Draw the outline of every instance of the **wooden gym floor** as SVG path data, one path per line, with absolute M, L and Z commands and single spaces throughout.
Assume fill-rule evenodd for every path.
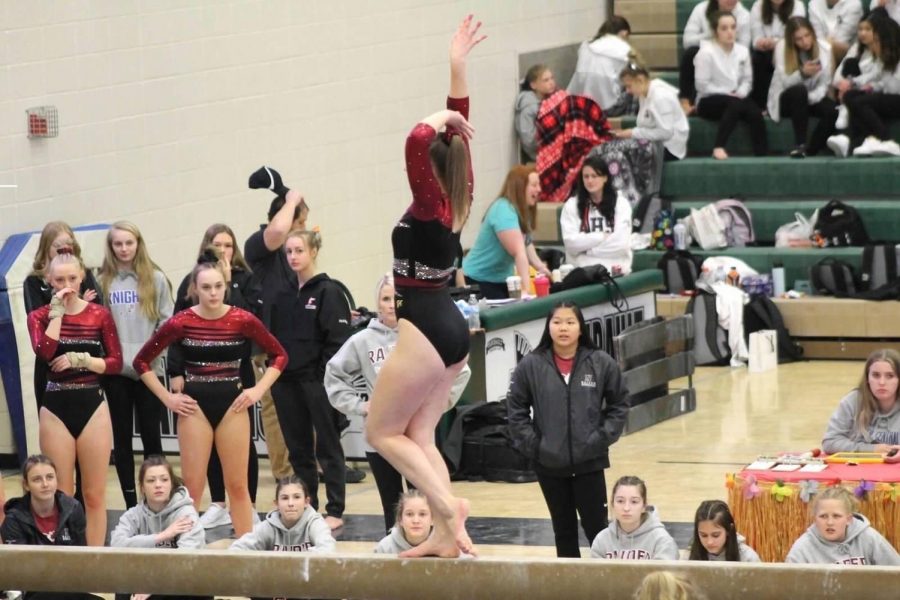
M 649 503 L 654 504 L 683 549 L 689 539 L 694 510 L 703 499 L 725 498 L 725 474 L 747 464 L 760 454 L 791 450 L 804 451 L 819 446 L 829 417 L 841 397 L 858 383 L 863 363 L 859 361 L 811 361 L 782 365 L 776 370 L 760 374 L 724 367 L 698 369 L 694 377 L 698 408 L 694 413 L 673 419 L 620 439 L 611 449 L 611 467 L 607 472 L 608 487 L 621 475 L 638 475 L 648 483 Z M 501 556 L 555 556 L 548 512 L 537 483 L 517 484 L 478 482 L 454 482 L 456 493 L 471 500 L 470 530 L 482 555 Z M 346 527 L 337 536 L 340 551 L 367 552 L 373 548 L 383 526 L 378 495 L 370 472 L 362 483 L 347 485 Z M 257 509 L 262 513 L 269 511 L 274 494 L 274 486 L 267 459 L 261 460 Z M 108 472 L 108 504 L 111 511 L 110 529 L 124 506 L 113 467 Z M 20 494 L 19 473 L 6 471 L 3 483 L 7 498 Z M 228 545 L 224 539 L 215 545 Z M 320 488 L 324 507 L 324 488 Z

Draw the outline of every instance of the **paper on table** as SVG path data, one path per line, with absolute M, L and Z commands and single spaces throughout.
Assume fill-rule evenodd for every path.
M 770 470 L 775 471 L 786 472 L 799 470 L 802 466 L 798 464 L 779 464 Z
M 777 464 L 776 461 L 758 460 L 752 463 L 746 467 L 746 470 L 769 470 Z
M 811 463 L 803 466 L 800 470 L 800 472 L 820 472 L 825 470 L 828 465 L 824 463 Z

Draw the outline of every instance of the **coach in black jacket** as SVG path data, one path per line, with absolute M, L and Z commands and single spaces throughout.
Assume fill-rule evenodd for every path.
M 562 302 L 554 307 L 548 316 L 543 335 L 536 349 L 522 359 L 513 374 L 508 395 L 508 414 L 510 437 L 514 447 L 533 461 L 540 486 L 550 512 L 556 541 L 557 555 L 561 557 L 579 557 L 578 516 L 589 543 L 608 523 L 604 469 L 609 467 L 608 447 L 618 439 L 623 429 L 629 406 L 621 369 L 609 355 L 595 347 L 588 334 L 581 311 L 573 302 Z

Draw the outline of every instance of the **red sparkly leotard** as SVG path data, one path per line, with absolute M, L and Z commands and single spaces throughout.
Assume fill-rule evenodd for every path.
M 231 306 L 224 316 L 217 319 L 205 319 L 189 308 L 177 313 L 167 320 L 145 344 L 134 358 L 133 366 L 140 375 L 152 371 L 151 362 L 169 345 L 179 342 L 184 363 L 185 393 L 195 398 L 212 426 L 215 427 L 239 392 L 240 386 L 240 364 L 248 356 L 247 345 L 254 341 L 268 356 L 270 366 L 283 372 L 287 364 L 287 355 L 280 343 L 270 334 L 256 317 L 247 311 Z
M 429 155 L 429 147 L 438 134 L 431 126 L 419 122 L 408 135 L 405 149 L 407 172 L 413 202 L 392 231 L 393 269 L 396 291 L 396 306 L 397 316 L 412 323 L 428 338 L 446 365 L 450 365 L 460 361 L 468 354 L 469 334 L 465 321 L 453 303 L 447 290 L 448 281 L 453 271 L 460 234 L 452 230 L 453 218 L 450 200 L 443 192 L 434 174 Z M 459 111 L 468 120 L 469 98 L 447 98 L 447 109 Z M 468 165 L 470 202 L 473 186 L 471 160 Z M 447 135 L 454 135 L 452 128 L 448 128 Z

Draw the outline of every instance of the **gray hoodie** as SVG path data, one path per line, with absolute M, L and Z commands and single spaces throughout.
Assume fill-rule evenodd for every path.
M 541 100 L 536 93 L 529 89 L 518 93 L 515 105 L 515 127 L 522 150 L 532 162 L 536 160 L 538 148 L 536 121 L 540 106 Z
M 122 350 L 123 366 L 121 375 L 133 379 L 139 378 L 132 364 L 135 356 L 156 330 L 173 314 L 174 304 L 170 285 L 163 273 L 155 269 L 154 274 L 154 286 L 157 297 L 157 305 L 160 316 L 158 321 L 150 321 L 141 310 L 139 304 L 137 275 L 131 271 L 119 271 L 110 283 L 110 288 L 103 302 L 109 309 L 115 322 Z M 152 362 L 153 371 L 159 376 L 164 375 L 162 355 Z
M 182 486 L 175 489 L 167 506 L 157 513 L 152 511 L 147 505 L 145 501 L 123 513 L 111 535 L 110 546 L 115 547 L 126 547 L 149 548 L 159 547 L 191 549 L 203 548 L 205 544 L 205 534 L 196 510 L 186 488 Z M 156 536 L 174 522 L 183 517 L 192 518 L 193 526 L 191 530 L 165 542 L 157 543 Z
M 374 551 L 377 554 L 397 554 L 414 548 L 406 539 L 401 527 L 395 525 L 390 531 L 388 535 L 383 538 L 377 545 Z
M 761 562 L 760 558 L 753 548 L 745 543 L 745 537 L 740 534 L 737 535 L 739 547 L 740 562 Z M 710 561 L 726 561 L 725 551 L 724 551 L 717 555 L 711 553 L 707 553 L 708 559 Z
M 397 344 L 398 330 L 390 328 L 377 319 L 372 319 L 366 328 L 350 337 L 326 365 L 324 380 L 324 385 L 330 402 L 335 409 L 346 415 L 365 415 L 365 405 L 371 394 L 376 379 L 387 357 Z M 467 364 L 458 375 L 451 390 L 447 410 L 455 405 L 465 388 L 471 375 L 471 370 Z M 375 451 L 367 443 L 367 452 Z
M 786 558 L 786 563 L 896 566 L 900 565 L 900 556 L 881 534 L 874 530 L 865 516 L 855 513 L 848 527 L 845 540 L 841 542 L 831 542 L 822 538 L 815 524 L 811 525 L 803 535 L 795 541 Z
M 277 509 L 268 514 L 265 520 L 255 525 L 252 531 L 244 535 L 229 547 L 233 550 L 253 550 L 328 553 L 335 551 L 336 542 L 332 535 L 331 530 L 322 517 L 311 506 L 307 506 L 298 521 L 291 529 L 285 526 Z
M 830 455 L 837 452 L 872 452 L 876 444 L 887 444 L 891 445 L 900 444 L 900 402 L 896 403 L 890 412 L 884 413 L 877 412 L 874 416 L 866 432 L 858 432 L 855 420 L 859 405 L 859 395 L 857 390 L 853 390 L 844 397 L 830 419 L 822 443 L 822 450 Z
M 620 529 L 615 518 L 610 522 L 607 528 L 600 532 L 594 540 L 591 547 L 591 558 L 631 560 L 679 560 L 679 551 L 675 541 L 665 528 L 653 506 L 646 506 L 647 517 L 635 531 L 629 534 Z

